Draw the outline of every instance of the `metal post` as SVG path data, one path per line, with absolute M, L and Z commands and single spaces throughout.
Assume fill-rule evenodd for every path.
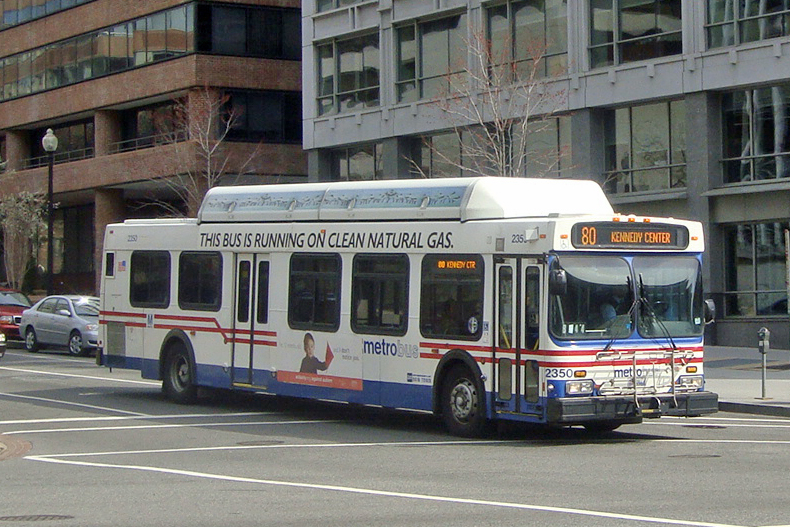
M 41 139 L 42 146 L 48 155 L 48 185 L 47 206 L 48 242 L 47 251 L 47 270 L 48 274 L 47 283 L 47 295 L 53 295 L 54 265 L 54 243 L 53 239 L 54 221 L 53 213 L 54 207 L 53 201 L 54 197 L 53 186 L 53 176 L 54 154 L 57 149 L 58 144 L 58 140 L 51 128 L 46 131 L 45 136 Z
M 54 152 L 48 152 L 48 185 L 47 220 L 48 224 L 47 239 L 47 269 L 48 273 L 47 284 L 47 295 L 53 295 L 54 252 L 53 241 L 54 236 L 53 199 L 53 178 Z
M 767 375 L 767 358 L 770 348 L 770 330 L 763 326 L 758 332 L 758 349 L 762 356 L 762 395 L 761 399 L 767 399 L 766 393 Z

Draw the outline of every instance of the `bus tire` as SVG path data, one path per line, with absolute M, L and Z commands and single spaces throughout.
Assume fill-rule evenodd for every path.
M 440 408 L 445 425 L 451 434 L 464 437 L 477 437 L 482 435 L 487 423 L 484 408 L 484 395 L 483 390 L 468 367 L 458 364 L 450 369 L 442 385 L 441 400 Z
M 195 383 L 195 368 L 188 351 L 183 343 L 177 342 L 170 346 L 165 356 L 165 361 L 163 375 L 163 391 L 169 399 L 178 404 L 191 404 L 195 402 L 197 398 L 197 387 Z

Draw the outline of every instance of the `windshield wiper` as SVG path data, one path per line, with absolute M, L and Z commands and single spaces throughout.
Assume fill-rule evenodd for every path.
M 639 277 L 639 289 L 638 302 L 642 304 L 645 308 L 646 313 L 655 323 L 663 335 L 669 342 L 673 350 L 677 351 L 677 347 L 667 327 L 657 314 L 652 304 L 644 295 L 644 287 L 642 274 L 640 272 Z
M 630 335 L 632 329 L 631 324 L 634 319 L 634 314 L 639 303 L 637 298 L 635 298 L 630 307 L 626 315 L 616 317 L 610 327 L 612 330 L 612 334 L 610 339 L 600 353 L 605 353 L 609 351 L 616 340 L 623 337 Z M 629 292 L 632 292 L 631 276 L 626 276 L 626 281 Z M 619 331 L 623 328 L 629 332 L 621 336 Z

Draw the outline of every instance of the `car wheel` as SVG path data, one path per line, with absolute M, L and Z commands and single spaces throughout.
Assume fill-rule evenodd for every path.
M 195 385 L 194 368 L 190 355 L 185 346 L 181 342 L 171 346 L 166 355 L 163 376 L 163 390 L 169 399 L 179 404 L 191 404 L 195 402 L 197 398 L 197 386 Z
M 76 330 L 73 330 L 69 337 L 68 346 L 68 350 L 71 355 L 78 356 L 82 356 L 86 354 L 87 350 L 83 349 L 83 342 L 82 337 L 80 332 Z
M 25 333 L 25 347 L 28 352 L 34 352 L 38 351 L 39 347 L 35 331 L 32 327 L 28 327 Z
M 484 404 L 484 392 L 468 367 L 457 365 L 450 370 L 443 385 L 441 396 L 441 404 L 442 416 L 446 426 L 451 434 L 466 437 L 478 437 L 484 433 L 487 423 Z

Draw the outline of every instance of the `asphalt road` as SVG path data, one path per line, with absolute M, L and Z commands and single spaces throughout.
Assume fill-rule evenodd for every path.
M 0 483 L 0 525 L 103 526 L 403 526 L 607 526 L 790 526 L 790 477 L 790 420 L 724 413 L 691 420 L 668 418 L 627 427 L 596 438 L 577 428 L 554 433 L 509 426 L 482 440 L 461 440 L 447 435 L 431 415 L 257 396 L 213 394 L 194 406 L 177 406 L 163 399 L 159 384 L 140 379 L 138 372 L 98 368 L 91 358 L 72 358 L 62 352 L 29 353 L 12 348 L 0 362 Z

